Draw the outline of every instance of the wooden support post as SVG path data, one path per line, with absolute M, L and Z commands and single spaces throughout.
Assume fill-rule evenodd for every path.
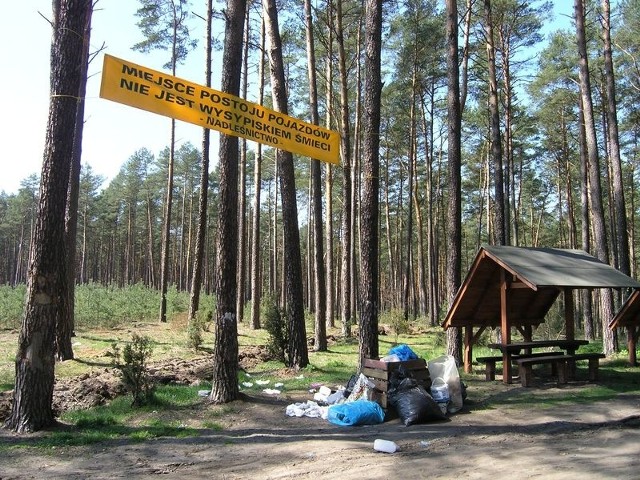
M 637 366 L 637 361 L 636 348 L 637 344 L 638 332 L 637 327 L 630 325 L 627 328 L 627 343 L 629 354 L 629 362 L 631 366 Z
M 473 325 L 467 325 L 464 330 L 464 348 L 463 357 L 464 369 L 465 373 L 472 373 L 472 354 L 473 332 Z
M 500 269 L 500 294 L 501 316 L 501 329 L 502 345 L 505 346 L 511 342 L 511 336 L 510 325 L 508 319 L 508 311 L 507 292 L 508 286 L 506 278 L 505 269 Z M 507 349 L 503 347 L 503 383 L 508 384 L 512 384 L 512 373 L 511 356 Z
M 568 287 L 564 287 L 565 327 L 565 338 L 568 340 L 575 340 L 575 325 L 574 312 L 573 295 L 573 291 Z

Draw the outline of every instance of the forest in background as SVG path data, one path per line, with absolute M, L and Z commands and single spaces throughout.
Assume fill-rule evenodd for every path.
M 449 187 L 447 172 L 447 78 L 444 5 L 434 0 L 384 3 L 382 119 L 380 137 L 380 311 L 398 310 L 432 325 L 437 323 L 447 309 L 444 276 L 448 240 L 446 230 Z M 503 157 L 503 185 L 506 244 L 591 249 L 594 233 L 587 220 L 591 201 L 585 196 L 578 65 L 575 31 L 554 31 L 545 49 L 540 48 L 551 10 L 551 2 L 492 1 Z M 350 149 L 341 168 L 322 165 L 322 203 L 327 292 L 327 322 L 356 323 L 358 313 L 359 238 L 361 107 L 364 54 L 362 48 L 363 4 L 342 1 L 343 56 L 336 52 L 334 3 L 317 4 L 313 12 L 320 117 L 332 129 L 347 127 Z M 170 147 L 158 153 L 142 148 L 125 160 L 119 174 L 107 184 L 87 167 L 82 170 L 79 191 L 76 282 L 123 286 L 139 283 L 159 289 L 163 225 Z M 600 176 L 611 264 L 619 268 L 619 236 L 629 235 L 630 275 L 637 276 L 637 183 L 640 79 L 636 59 L 640 42 L 640 6 L 636 0 L 618 2 L 612 14 L 612 37 L 617 97 L 622 182 L 628 231 L 619 232 L 614 211 L 615 180 L 606 110 L 610 104 L 605 85 L 600 10 L 594 2 L 587 2 L 587 44 L 600 158 Z M 490 156 L 491 147 L 485 21 L 482 1 L 459 2 L 462 123 L 462 272 L 466 271 L 481 243 L 497 244 L 495 168 Z M 284 270 L 287 259 L 283 251 L 281 203 L 274 150 L 251 148 L 243 141 L 238 190 L 241 200 L 238 280 L 240 304 L 250 302 L 254 283 L 266 294 L 284 297 Z M 175 150 L 168 269 L 169 284 L 181 291 L 191 288 L 198 219 L 199 180 L 202 148 L 185 143 Z M 26 283 L 31 238 L 37 214 L 39 178 L 25 178 L 19 193 L 0 195 L 0 282 L 9 286 Z M 299 6 L 281 4 L 282 32 L 291 115 L 308 120 L 308 89 L 303 12 Z M 314 267 L 312 161 L 296 157 L 295 170 L 306 310 L 313 311 L 315 290 Z M 243 92 L 270 89 L 261 48 L 261 13 L 258 3 L 249 9 Z M 219 179 L 215 160 L 209 179 L 210 196 L 203 268 L 203 290 L 211 293 L 216 272 L 215 233 Z M 345 316 L 341 303 L 346 278 L 353 308 Z M 347 58 L 342 78 L 337 62 Z M 250 248 L 259 231 L 259 250 Z M 349 263 L 343 262 L 345 249 L 351 252 Z

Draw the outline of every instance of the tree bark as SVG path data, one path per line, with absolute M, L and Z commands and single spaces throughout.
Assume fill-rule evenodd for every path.
M 495 230 L 496 242 L 500 245 L 506 245 L 507 237 L 506 233 L 505 210 L 504 192 L 503 153 L 500 129 L 499 102 L 496 74 L 495 51 L 493 28 L 493 20 L 491 10 L 491 0 L 484 0 L 486 41 L 486 46 L 488 61 L 489 105 L 490 123 L 491 157 L 493 163 L 494 173 L 494 198 L 495 220 Z
M 341 301 L 342 335 L 350 338 L 353 312 L 353 307 L 351 303 L 352 271 L 352 263 L 351 259 L 353 236 L 351 217 L 352 213 L 352 170 L 349 102 L 348 95 L 348 81 L 347 77 L 345 43 L 344 37 L 342 0 L 336 0 L 336 39 L 339 51 L 338 59 L 340 83 L 340 125 L 343 180 L 342 234 L 342 252 Z
M 78 215 L 79 189 L 81 166 L 85 100 L 89 54 L 92 8 L 92 4 L 86 15 L 86 24 L 83 30 L 83 59 L 78 98 L 78 109 L 75 122 L 73 150 L 65 217 L 65 240 L 67 260 L 67 281 L 63 286 L 66 290 L 66 303 L 67 309 L 56 330 L 56 351 L 57 359 L 62 361 L 73 359 L 74 355 L 71 340 L 74 334 L 75 291 L 77 258 L 76 246 Z
M 322 203 L 322 178 L 320 161 L 312 159 L 311 164 L 312 197 L 313 213 L 313 267 L 315 288 L 314 292 L 315 322 L 314 351 L 327 351 L 326 324 L 326 288 L 324 262 Z M 304 5 L 306 32 L 306 42 L 308 62 L 309 94 L 309 100 L 311 116 L 311 122 L 315 125 L 319 125 L 318 101 L 313 23 L 311 4 L 310 0 L 305 0 Z
M 238 373 L 238 350 L 236 304 L 237 284 L 236 286 L 238 218 L 238 162 L 239 156 L 238 137 L 221 134 L 219 169 L 220 178 L 219 195 L 219 209 L 217 235 L 217 259 L 215 328 L 213 374 L 213 383 L 210 398 L 213 403 L 227 403 L 239 397 Z M 221 87 L 224 92 L 238 96 L 242 66 L 242 53 L 246 0 L 227 0 L 226 19 Z
M 617 232 L 616 239 L 618 254 L 618 269 L 629 276 L 631 273 L 626 209 L 621 162 L 617 113 L 616 90 L 612 54 L 610 16 L 610 0 L 602 0 L 602 28 L 604 44 L 604 71 L 606 87 L 606 112 L 608 128 L 609 154 L 612 173 L 612 189 L 615 223 Z
M 19 433 L 36 431 L 53 425 L 55 421 L 52 406 L 54 379 L 56 325 L 64 318 L 66 301 L 64 283 L 68 281 L 65 251 L 65 214 L 78 104 L 78 94 L 82 80 L 84 57 L 84 36 L 77 33 L 84 31 L 91 14 L 91 0 L 61 0 L 54 3 L 54 29 L 51 49 L 50 102 L 41 179 L 40 200 L 31 250 L 26 302 L 16 358 L 16 375 L 11 414 L 5 426 Z
M 458 31 L 457 4 L 456 0 L 447 0 L 446 4 L 447 22 L 447 69 L 448 91 L 447 95 L 448 117 L 448 179 L 449 189 L 447 213 L 446 236 L 449 243 L 446 249 L 446 286 L 447 304 L 449 308 L 460 286 L 461 278 L 461 250 L 462 246 L 461 229 L 461 114 L 458 57 Z M 455 358 L 458 364 L 462 364 L 462 338 L 460 328 L 453 327 L 447 330 L 447 353 Z
M 382 80 L 381 82 L 382 0 L 365 0 L 365 46 L 363 118 L 362 169 L 363 173 L 361 215 L 361 234 L 362 238 L 361 249 L 362 266 L 361 281 L 361 298 L 359 338 L 360 343 L 359 366 L 365 358 L 378 358 L 379 276 L 379 233 L 378 229 L 379 207 L 379 158 Z
M 201 288 L 207 225 L 208 193 L 209 182 L 210 140 L 210 129 L 203 127 L 202 138 L 202 160 L 200 172 L 200 192 L 198 208 L 198 222 L 194 258 L 194 265 L 192 275 L 188 321 L 192 322 L 196 317 L 199 306 Z M 211 67 L 212 49 L 212 24 L 213 0 L 207 0 L 207 22 L 205 38 L 205 85 L 210 88 L 212 75 Z
M 260 319 L 261 289 L 262 281 L 260 273 L 261 269 L 260 238 L 261 198 L 262 156 L 262 147 L 259 143 L 256 150 L 254 170 L 254 190 L 252 230 L 253 228 L 252 243 L 252 266 L 251 280 L 252 289 L 251 294 L 252 302 L 251 323 L 252 329 L 259 329 L 261 324 Z M 258 68 L 258 103 L 262 105 L 264 96 L 265 34 L 264 21 L 261 21 L 259 54 L 260 56 Z
M 289 152 L 279 149 L 275 151 L 280 174 L 284 245 L 286 261 L 284 265 L 287 321 L 288 325 L 288 366 L 297 369 L 306 367 L 309 363 L 306 339 L 302 285 L 302 273 L 295 184 L 295 175 L 293 165 L 293 155 Z M 278 18 L 275 0 L 263 0 L 267 37 L 269 41 L 269 55 L 273 101 L 276 110 L 285 114 L 288 113 L 286 88 L 281 40 L 279 31 Z
M 585 130 L 586 149 L 588 162 L 589 195 L 594 241 L 595 256 L 604 263 L 609 263 L 609 254 L 604 210 L 602 198 L 602 190 L 600 178 L 600 166 L 591 92 L 584 23 L 585 17 L 584 4 L 583 0 L 574 0 L 574 14 L 576 22 L 577 44 L 579 59 L 579 70 L 580 90 Z M 613 334 L 607 325 L 613 316 L 613 295 L 611 289 L 603 289 L 601 295 L 601 314 L 603 345 L 605 355 L 611 355 L 615 350 Z

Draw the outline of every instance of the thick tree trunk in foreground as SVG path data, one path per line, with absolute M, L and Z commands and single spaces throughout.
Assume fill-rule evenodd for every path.
M 70 173 L 79 91 L 83 69 L 83 36 L 76 33 L 83 31 L 91 14 L 91 0 L 62 0 L 54 6 L 54 31 L 51 49 L 51 94 L 41 181 L 41 193 L 31 252 L 26 303 L 16 359 L 16 377 L 11 414 L 5 426 L 19 433 L 36 431 L 50 426 L 55 423 L 52 407 L 54 379 L 56 325 L 64 318 L 66 298 L 63 286 L 67 279 L 64 233 L 68 181 Z
M 225 403 L 237 399 L 239 395 L 238 374 L 238 349 L 236 307 L 236 292 L 238 196 L 237 188 L 238 176 L 238 159 L 239 155 L 238 138 L 227 135 L 220 135 L 220 176 L 217 251 L 216 299 L 213 382 L 210 400 L 215 403 Z M 223 91 L 237 96 L 239 92 L 242 62 L 242 44 L 246 4 L 245 0 L 228 0 L 226 11 L 226 26 L 223 59 L 223 69 L 221 86 Z
M 361 216 L 362 252 L 361 297 L 362 301 L 359 333 L 360 341 L 359 364 L 366 358 L 377 358 L 379 354 L 378 339 L 379 293 L 379 232 L 378 228 L 379 210 L 379 146 L 381 92 L 382 88 L 381 75 L 381 52 L 382 0 L 365 0 L 365 77 L 363 114 L 363 155 L 362 164 L 363 174 Z
M 449 243 L 447 248 L 446 283 L 447 306 L 450 307 L 461 282 L 461 137 L 461 117 L 458 58 L 458 26 L 457 4 L 456 0 L 447 0 L 446 4 L 447 12 L 447 41 L 448 93 L 447 97 L 448 111 L 448 172 L 449 194 L 447 232 Z M 454 327 L 447 330 L 447 353 L 455 358 L 458 364 L 462 364 L 462 341 L 460 329 Z

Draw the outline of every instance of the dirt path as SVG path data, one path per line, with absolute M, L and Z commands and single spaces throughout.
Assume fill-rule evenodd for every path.
M 620 395 L 612 400 L 584 405 L 565 405 L 543 408 L 533 405 L 502 408 L 498 401 L 492 401 L 490 408 L 474 401 L 470 391 L 470 400 L 463 410 L 446 421 L 406 427 L 397 419 L 376 426 L 338 427 L 320 419 L 287 417 L 284 412 L 289 403 L 309 399 L 290 396 L 279 398 L 255 397 L 235 403 L 220 421 L 225 425 L 221 431 L 205 430 L 201 436 L 182 439 L 171 438 L 139 443 L 116 443 L 54 451 L 51 455 L 34 455 L 32 451 L 12 450 L 8 457 L 0 458 L 0 479 L 72 479 L 155 478 L 162 474 L 165 478 L 214 479 L 335 479 L 346 480 L 379 479 L 529 479 L 637 479 L 640 475 L 640 396 Z M 401 450 L 393 455 L 373 451 L 375 438 L 394 440 Z M 0 442 L 10 442 L 16 439 L 11 433 L 0 430 Z M 562 387 L 563 394 L 571 395 L 571 389 L 576 387 Z

